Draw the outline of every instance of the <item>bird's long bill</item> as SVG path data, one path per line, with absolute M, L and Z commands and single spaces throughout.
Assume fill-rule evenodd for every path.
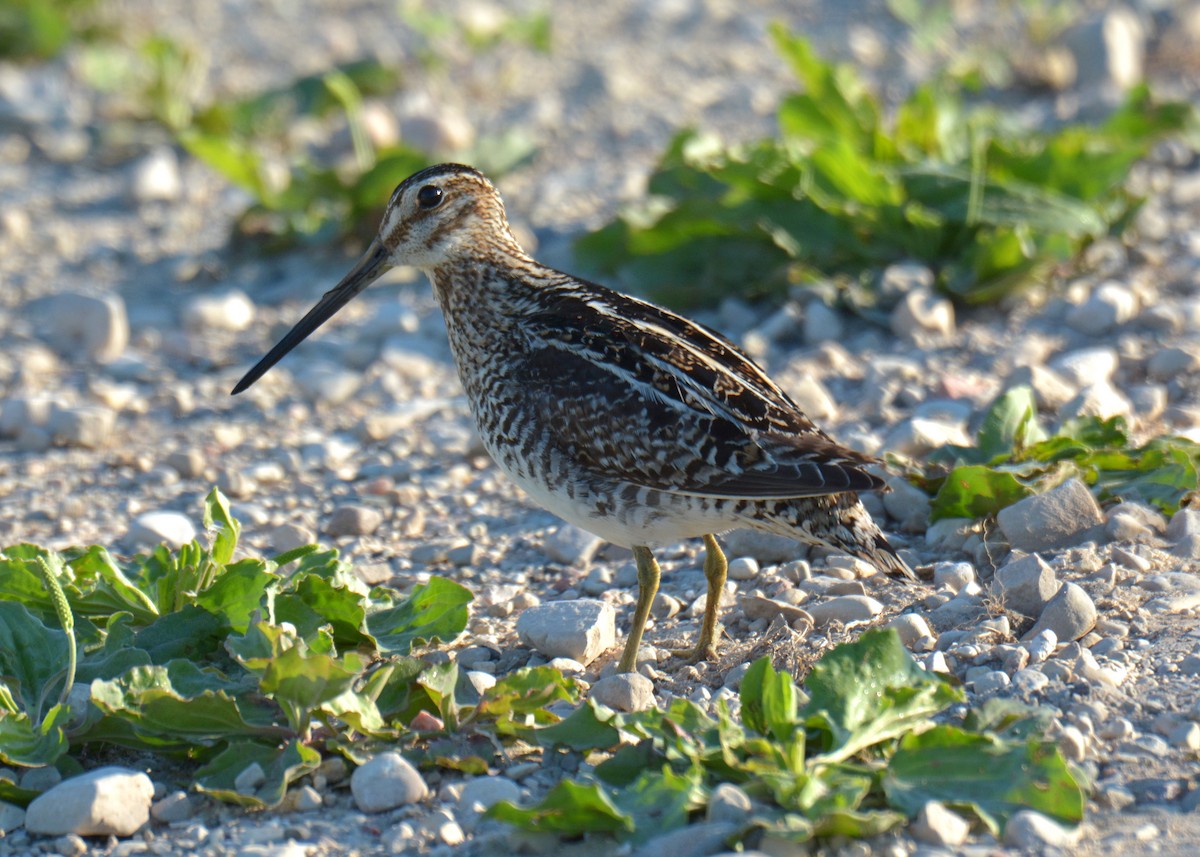
M 232 394 L 236 395 L 250 387 L 289 352 L 392 266 L 388 261 L 389 252 L 379 239 L 375 238 L 351 271 L 333 288 L 324 294 L 320 300 L 233 388 Z

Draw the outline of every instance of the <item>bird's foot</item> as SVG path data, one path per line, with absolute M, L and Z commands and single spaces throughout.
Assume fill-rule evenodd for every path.
M 718 655 L 715 643 L 701 644 L 691 648 L 670 650 L 671 655 L 681 659 L 684 664 L 694 664 L 703 661 L 716 662 Z

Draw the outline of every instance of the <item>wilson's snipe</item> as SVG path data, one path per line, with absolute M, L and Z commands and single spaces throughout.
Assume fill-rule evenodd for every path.
M 561 517 L 612 542 L 632 548 L 638 570 L 639 590 L 635 615 L 618 669 L 631 672 L 661 573 L 649 547 L 700 535 L 706 543 L 707 602 L 697 647 L 683 654 L 693 659 L 715 656 L 718 606 L 726 575 L 726 560 L 712 534 L 745 525 L 865 558 L 889 574 L 912 577 L 853 492 L 880 489 L 882 481 L 862 468 L 873 459 L 839 445 L 817 428 L 761 369 L 725 338 L 666 310 L 541 265 L 522 250 L 510 230 L 500 196 L 487 178 L 473 168 L 447 163 L 418 172 L 400 184 L 390 199 L 380 230 L 360 261 L 232 390 L 238 394 L 384 272 L 396 265 L 413 265 L 428 274 L 444 314 L 454 359 L 482 440 L 499 466 L 537 502 Z

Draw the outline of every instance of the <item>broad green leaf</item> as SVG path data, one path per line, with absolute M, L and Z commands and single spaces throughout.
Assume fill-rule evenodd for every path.
M 266 565 L 262 560 L 246 559 L 225 567 L 215 581 L 195 597 L 195 606 L 221 618 L 223 623 L 236 632 L 244 632 L 255 612 L 260 609 L 266 590 L 280 580 L 278 576 L 267 571 Z
M 409 653 L 414 645 L 440 640 L 444 642 L 451 642 L 465 629 L 468 616 L 466 605 L 474 598 L 469 590 L 457 583 L 441 577 L 432 577 L 427 584 L 418 584 L 404 600 L 394 607 L 367 615 L 367 628 L 376 639 L 382 653 L 404 655 Z
M 276 807 L 282 802 L 289 784 L 318 769 L 321 759 L 320 754 L 314 749 L 296 740 L 291 740 L 281 747 L 256 741 L 242 741 L 232 742 L 207 764 L 196 772 L 196 786 L 199 791 L 224 801 L 255 809 L 268 809 Z M 261 769 L 266 779 L 251 793 L 238 791 L 236 781 L 243 771 L 256 763 Z
M 883 787 L 890 805 L 912 816 L 930 799 L 972 810 L 997 836 L 1005 820 L 1018 809 L 1029 808 L 1071 824 L 1082 820 L 1085 801 L 1084 791 L 1054 744 L 1033 740 L 1011 743 L 983 734 L 973 734 L 953 726 L 942 725 L 925 732 L 905 736 L 883 775 Z
M 980 452 L 989 458 L 1021 451 L 1046 438 L 1046 432 L 1037 424 L 1037 406 L 1033 390 L 1027 386 L 1018 386 L 1007 391 L 995 401 L 986 413 L 978 434 L 977 442 Z
M 218 529 L 213 539 L 211 550 L 214 561 L 223 566 L 231 563 L 236 549 L 241 529 L 240 524 L 232 515 L 227 498 L 216 488 L 213 488 L 205 500 L 202 522 L 206 530 Z
M 771 736 L 783 745 L 796 745 L 794 750 L 797 767 L 803 763 L 803 743 L 794 740 L 794 732 L 799 724 L 797 717 L 797 692 L 791 676 L 774 670 L 768 657 L 763 657 L 753 663 L 743 678 L 740 690 L 743 717 L 748 727 L 765 736 Z
M 932 502 L 932 519 L 936 521 L 945 518 L 976 518 L 993 515 L 1001 509 L 1035 492 L 1020 482 L 1012 473 L 981 465 L 955 467 L 946 478 Z
M 22 604 L 0 600 L 0 683 L 7 685 L 13 696 L 34 725 L 39 723 L 50 701 L 59 695 L 66 674 L 68 655 L 67 636 L 63 631 L 48 627 Z
M 483 718 L 495 719 L 500 730 L 507 733 L 511 730 L 507 723 L 517 727 L 524 726 L 527 717 L 530 725 L 557 722 L 558 718 L 545 709 L 554 702 L 578 703 L 580 695 L 578 683 L 573 679 L 566 677 L 559 671 L 550 667 L 536 667 L 519 670 L 499 680 L 495 685 L 484 692 L 471 719 L 477 721 Z
M 64 728 L 70 716 L 70 707 L 62 705 L 55 705 L 49 709 L 39 723 L 33 723 L 27 713 L 13 714 L 0 710 L 0 763 L 25 767 L 38 767 L 55 764 L 69 749 L 67 740 L 64 734 Z
M 134 634 L 133 645 L 148 652 L 154 664 L 163 664 L 176 659 L 184 659 L 195 662 L 201 662 L 219 651 L 231 628 L 225 618 L 195 605 L 188 605 L 179 610 L 165 614 Z
M 702 783 L 703 774 L 696 766 L 677 774 L 668 764 L 655 771 L 645 770 L 638 778 L 615 794 L 614 801 L 619 809 L 633 819 L 634 831 L 630 839 L 634 842 L 644 842 L 656 836 L 687 824 L 689 813 L 704 807 L 706 796 Z
M 507 801 L 501 801 L 488 810 L 485 817 L 503 821 L 525 830 L 571 834 L 598 832 L 633 832 L 635 825 L 632 816 L 618 808 L 604 788 L 597 784 L 580 784 L 567 779 L 554 787 L 541 802 L 527 809 L 520 808 Z
M 349 653 L 338 659 L 325 654 L 304 652 L 301 645 L 296 645 L 271 658 L 261 677 L 260 688 L 282 707 L 293 730 L 298 734 L 307 736 L 309 729 L 311 712 L 322 704 L 338 697 L 349 689 L 362 671 L 362 662 L 356 654 Z
M 546 748 L 561 746 L 578 751 L 585 751 L 610 748 L 616 745 L 620 739 L 620 731 L 612 722 L 614 713 L 611 709 L 600 707 L 589 698 L 572 713 L 557 723 L 537 730 L 536 736 L 539 743 Z
M 910 731 L 925 729 L 932 725 L 931 717 L 964 697 L 963 693 L 944 679 L 919 668 L 893 630 L 865 632 L 859 640 L 841 645 L 824 655 L 814 666 L 805 683 L 811 698 L 800 714 L 807 719 L 809 728 L 825 734 L 816 742 L 821 756 L 810 760 L 814 765 L 844 761 L 869 748 Z

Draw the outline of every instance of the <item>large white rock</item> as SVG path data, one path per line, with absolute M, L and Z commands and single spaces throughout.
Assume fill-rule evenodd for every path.
M 196 530 L 190 519 L 181 513 L 165 511 L 153 511 L 139 515 L 132 523 L 126 536 L 127 541 L 138 547 L 153 547 L 163 543 L 176 549 L 196 538 Z
M 27 307 L 27 312 L 40 336 L 57 352 L 69 358 L 85 358 L 103 363 L 111 362 L 121 356 L 129 341 L 129 328 L 124 302 L 115 294 L 98 296 L 65 292 L 32 301 Z
M 69 834 L 130 836 L 148 821 L 154 790 L 151 781 L 144 773 L 109 765 L 61 782 L 35 799 L 26 810 L 25 829 L 32 834 L 56 836 Z
M 522 642 L 532 647 L 548 658 L 565 657 L 587 664 L 616 644 L 615 612 L 612 605 L 598 600 L 582 599 L 573 601 L 551 602 L 527 609 L 518 618 L 516 630 Z
M 351 791 L 358 809 L 368 813 L 381 812 L 423 800 L 428 794 L 428 786 L 416 768 L 397 752 L 391 751 L 379 754 L 355 770 L 351 777 Z

